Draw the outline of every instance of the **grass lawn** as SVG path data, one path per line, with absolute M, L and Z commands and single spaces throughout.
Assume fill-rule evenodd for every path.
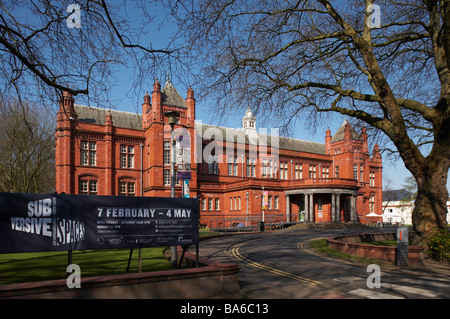
M 199 229 L 199 235 L 200 237 L 205 236 L 216 235 L 220 235 L 221 233 L 213 231 L 209 230 L 211 229 L 206 228 L 203 228 Z
M 20 253 L 8 254 L 0 254 L 0 284 L 29 282 L 67 278 L 66 270 L 68 263 L 68 251 L 61 252 Z M 127 268 L 130 249 L 115 249 L 113 250 L 95 250 L 73 251 L 72 256 L 72 263 L 80 266 L 81 274 L 81 278 L 86 277 L 117 274 L 125 274 Z M 142 248 L 141 252 L 142 256 L 142 272 L 165 270 L 171 269 L 170 262 L 164 258 L 163 252 L 166 247 L 157 247 L 155 248 Z M 138 272 L 138 250 L 134 248 L 129 272 Z
M 67 278 L 66 270 L 68 263 L 68 251 L 62 251 L 60 252 L 20 253 L 8 254 L 0 254 L 0 284 L 31 282 Z M 80 266 L 81 274 L 81 278 L 86 277 L 119 274 L 125 274 L 128 263 L 130 249 L 115 249 L 113 250 L 95 250 L 73 251 L 72 256 L 72 263 Z M 142 257 L 142 272 L 147 272 L 165 270 L 171 270 L 170 262 L 165 258 L 163 252 L 167 247 L 157 247 L 153 248 L 143 248 L 141 251 Z M 129 272 L 138 272 L 138 250 L 134 248 Z M 199 234 L 201 236 L 215 235 L 220 233 L 211 231 L 208 229 L 200 229 Z
M 387 246 L 396 247 L 397 245 L 397 241 L 395 240 L 387 240 L 385 241 L 380 241 L 366 242 L 362 242 L 362 244 L 374 245 Z

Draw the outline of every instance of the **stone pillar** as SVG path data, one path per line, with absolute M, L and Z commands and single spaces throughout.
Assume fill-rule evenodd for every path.
M 336 194 L 336 222 L 341 222 L 342 220 L 341 216 L 340 201 L 341 201 L 340 194 Z
M 356 197 L 353 195 L 351 195 L 350 206 L 350 216 L 351 222 L 355 222 L 357 221 L 356 210 Z
M 331 193 L 331 222 L 336 222 L 336 220 L 335 199 L 336 195 L 333 193 Z
M 309 198 L 308 194 L 304 194 L 305 210 L 305 222 L 309 222 L 310 221 L 309 218 Z
M 309 206 L 309 210 L 310 220 L 311 222 L 315 222 L 314 209 L 313 198 L 313 194 L 310 194 L 310 196 L 309 201 L 310 199 Z

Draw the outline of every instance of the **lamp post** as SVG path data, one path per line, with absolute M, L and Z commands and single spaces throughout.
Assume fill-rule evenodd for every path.
M 265 208 L 266 202 L 266 198 L 264 188 L 264 186 L 262 186 L 262 220 L 260 224 L 260 231 L 264 232 L 265 226 L 265 212 L 266 206 Z
M 168 118 L 168 123 L 171 127 L 171 140 L 170 144 L 171 156 L 171 167 L 170 171 L 171 181 L 171 198 L 175 198 L 175 166 L 174 168 L 175 162 L 175 158 L 174 143 L 173 134 L 174 126 L 176 123 L 177 119 L 180 115 L 180 113 L 176 111 L 168 111 L 163 113 L 164 116 Z M 171 246 L 171 264 L 173 268 L 175 268 L 177 264 L 177 250 L 176 246 Z
M 265 212 L 266 206 L 265 208 L 266 202 L 266 197 L 264 189 L 264 186 L 262 186 L 262 192 L 263 200 L 262 215 L 262 221 L 264 224 L 265 218 Z

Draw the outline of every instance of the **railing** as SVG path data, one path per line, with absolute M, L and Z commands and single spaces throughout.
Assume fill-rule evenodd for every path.
M 306 178 L 308 179 L 289 180 L 285 185 L 281 184 L 284 186 L 291 187 L 318 186 L 338 186 L 355 187 L 359 186 L 357 181 L 353 179 L 333 178 Z
M 359 186 L 358 181 L 353 179 L 335 178 L 313 178 L 288 180 L 272 179 L 249 178 L 243 180 L 222 184 L 215 184 L 204 182 L 200 182 L 200 190 L 210 188 L 220 188 L 225 191 L 231 191 L 235 189 L 239 189 L 251 187 L 262 188 L 263 186 L 269 189 L 273 187 L 278 188 L 280 187 L 290 189 L 294 188 L 315 187 L 331 186 L 344 187 L 350 187 L 355 188 Z

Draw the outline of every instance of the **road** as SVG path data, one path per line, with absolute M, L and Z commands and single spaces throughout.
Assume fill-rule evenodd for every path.
M 380 288 L 369 288 L 367 284 L 369 276 L 376 274 L 373 270 L 368 272 L 367 264 L 345 261 L 320 254 L 309 248 L 308 242 L 313 239 L 346 233 L 361 233 L 363 230 L 328 230 L 324 231 L 292 229 L 289 228 L 281 231 L 230 236 L 209 239 L 200 242 L 200 255 L 214 261 L 238 263 L 241 268 L 239 275 L 239 281 L 241 288 L 239 294 L 230 297 L 235 298 L 248 298 L 253 299 L 266 298 L 281 299 L 332 298 L 399 299 L 450 298 L 450 268 L 402 269 L 386 265 L 381 267 Z M 376 283 L 373 276 L 369 278 L 369 283 Z

